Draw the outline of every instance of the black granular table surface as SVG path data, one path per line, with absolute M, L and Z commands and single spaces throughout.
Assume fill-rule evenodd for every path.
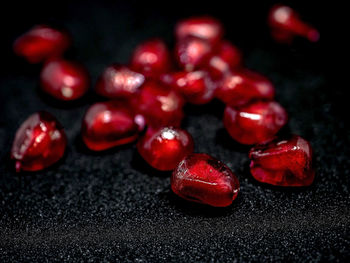
M 151 3 L 107 1 L 47 2 L 37 3 L 7 3 L 2 10 L 1 25 L 5 27 L 3 41 L 0 84 L 1 99 L 0 130 L 0 262 L 120 261 L 125 262 L 196 262 L 295 261 L 299 262 L 322 261 L 348 261 L 350 255 L 349 182 L 349 123 L 343 110 L 347 98 L 340 86 L 333 86 L 327 73 L 330 62 L 328 22 L 323 20 L 323 13 L 329 7 L 298 3 L 290 3 L 321 31 L 320 43 L 312 44 L 302 39 L 296 40 L 292 46 L 278 45 L 271 40 L 266 23 L 266 13 L 272 2 L 256 3 L 249 1 L 230 8 L 220 1 L 199 5 L 195 2 Z M 157 36 L 163 37 L 171 47 L 174 43 L 172 32 L 174 24 L 180 17 L 205 13 L 217 16 L 225 25 L 228 38 L 244 51 L 246 66 L 264 74 L 274 82 L 277 92 L 276 99 L 289 111 L 290 121 L 283 133 L 297 133 L 311 141 L 315 153 L 316 179 L 311 187 L 296 189 L 272 187 L 258 183 L 249 174 L 248 147 L 233 142 L 223 128 L 222 120 L 223 106 L 217 100 L 203 107 L 186 106 L 186 118 L 183 126 L 194 136 L 196 152 L 205 152 L 225 162 L 238 176 L 242 189 L 233 205 L 222 210 L 185 202 L 176 197 L 170 190 L 169 173 L 159 173 L 148 167 L 138 155 L 134 143 L 98 154 L 88 151 L 82 144 L 79 133 L 82 117 L 88 106 L 99 99 L 91 90 L 85 98 L 75 103 L 63 104 L 52 100 L 39 92 L 38 85 L 40 66 L 30 65 L 12 55 L 11 44 L 16 37 L 36 23 L 52 21 L 64 26 L 73 34 L 74 46 L 67 56 L 87 66 L 94 84 L 104 67 L 113 62 L 126 63 L 134 47 L 143 40 Z M 39 110 L 46 110 L 54 114 L 65 127 L 69 142 L 65 159 L 45 171 L 17 177 L 8 156 L 15 131 L 28 115 Z

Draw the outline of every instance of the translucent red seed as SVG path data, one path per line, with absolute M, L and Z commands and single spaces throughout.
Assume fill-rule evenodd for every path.
M 60 160 L 64 154 L 67 142 L 66 136 L 62 127 L 55 117 L 48 113 L 43 111 L 32 114 L 20 127 L 16 133 L 11 152 L 11 158 L 15 160 L 16 164 L 16 172 L 25 171 L 37 171 L 48 167 Z
M 89 87 L 89 79 L 87 71 L 81 66 L 73 62 L 61 59 L 52 60 L 45 64 L 41 72 L 40 78 L 41 84 L 43 91 L 57 99 L 67 101 L 74 100 L 79 98 L 83 96 L 87 91 Z
M 312 166 L 312 149 L 309 142 L 297 135 L 294 135 L 287 139 L 276 139 L 269 143 L 255 146 L 250 150 L 249 157 L 251 159 L 250 168 L 251 173 L 255 179 L 261 182 L 281 186 L 307 186 L 313 183 L 315 173 Z
M 193 152 L 194 145 L 192 137 L 189 133 L 183 130 L 175 128 L 169 127 L 166 127 L 158 129 L 149 128 L 144 136 L 140 140 L 137 145 L 138 151 L 143 158 L 154 168 L 158 170 L 164 171 L 173 170 L 184 157 Z
M 63 53 L 69 46 L 71 42 L 70 38 L 67 33 L 64 32 L 45 25 L 39 25 L 34 27 L 24 34 L 18 38 L 16 40 L 13 46 L 14 51 L 17 55 L 25 58 L 28 62 L 33 63 L 37 63 L 42 62 L 50 58 L 57 57 L 61 56 Z
M 81 134 L 82 132 L 82 139 L 88 148 L 94 151 L 101 151 L 120 145 L 126 144 L 136 140 L 138 136 L 139 128 L 138 124 L 135 119 L 136 115 L 127 102 L 111 101 L 109 102 L 102 102 L 92 105 L 87 111 L 83 120 Z
M 223 207 L 231 205 L 233 201 L 237 196 L 239 191 L 239 182 L 234 174 L 226 165 L 210 156 L 206 154 L 191 154 L 181 161 L 177 167 L 173 172 L 171 179 L 171 187 L 173 192 L 184 199 L 217 207 Z
M 244 106 L 235 108 L 230 106 L 227 106 L 224 113 L 224 124 L 226 129 L 233 139 L 242 144 L 253 144 L 265 142 L 272 139 L 275 135 L 287 122 L 287 114 L 283 107 L 276 102 L 257 101 Z

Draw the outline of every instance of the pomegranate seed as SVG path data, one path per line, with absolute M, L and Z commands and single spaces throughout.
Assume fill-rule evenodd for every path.
M 87 111 L 84 117 L 82 127 L 82 138 L 88 148 L 94 151 L 101 151 L 120 145 L 126 144 L 134 141 L 138 137 L 139 127 L 135 119 L 136 117 L 129 104 L 122 102 L 108 101 L 110 102 L 102 102 L 92 105 Z
M 145 42 L 136 47 L 131 59 L 131 69 L 141 73 L 147 77 L 156 78 L 160 75 L 169 71 L 171 67 L 170 54 L 165 44 L 162 40 L 157 39 L 153 39 Z
M 193 17 L 191 18 L 185 19 L 177 23 L 175 29 L 175 33 L 178 40 L 182 40 L 188 37 L 195 37 L 200 38 L 214 44 L 220 41 L 223 34 L 223 28 L 220 22 L 215 19 L 211 17 Z
M 46 25 L 39 25 L 34 27 L 24 34 L 18 38 L 16 40 L 13 46 L 14 51 L 17 55 L 25 58 L 28 62 L 33 63 L 38 63 L 46 60 L 53 57 L 60 57 L 69 46 L 71 42 L 70 38 L 67 33 L 58 30 L 53 28 Z
M 287 122 L 287 114 L 283 107 L 276 102 L 270 102 L 258 101 L 238 108 L 234 108 L 230 106 L 227 106 L 224 113 L 224 124 L 231 137 L 240 143 L 245 144 L 252 144 L 261 143 L 272 139 L 275 135 Z
M 179 164 L 173 172 L 171 179 L 171 187 L 173 192 L 183 198 L 190 201 L 201 203 L 217 207 L 223 207 L 231 205 L 233 201 L 237 196 L 239 191 L 239 181 L 231 170 L 223 163 L 206 154 L 190 154 L 183 160 Z
M 41 86 L 44 91 L 55 98 L 61 100 L 68 101 L 77 99 L 83 96 L 87 91 L 89 87 L 89 79 L 88 74 L 84 68 L 76 63 L 60 59 L 58 60 L 52 60 L 45 64 L 41 72 L 40 78 L 41 82 Z
M 275 5 L 270 11 L 268 18 L 268 22 L 272 30 L 272 35 L 277 41 L 282 42 L 291 42 L 295 35 L 301 36 L 306 38 L 313 42 L 317 42 L 319 39 L 319 32 L 313 27 L 309 25 L 302 21 L 297 13 L 291 8 L 287 6 L 279 5 Z
M 183 118 L 184 114 L 182 109 L 184 104 L 184 99 L 175 91 L 161 85 L 156 82 L 152 81 L 147 81 L 143 86 L 140 92 L 137 97 L 132 100 L 134 107 L 140 115 L 141 114 L 145 119 L 147 124 L 154 127 L 159 127 L 170 126 L 179 127 Z
M 146 78 L 142 74 L 135 72 L 131 70 L 127 67 L 118 65 L 112 65 L 107 67 L 102 74 L 99 79 L 96 86 L 96 92 L 100 95 L 105 97 L 114 99 L 115 98 L 127 98 L 132 96 L 137 93 L 144 82 Z
M 141 138 L 137 145 L 137 148 L 141 156 L 154 168 L 158 170 L 164 171 L 173 170 L 184 157 L 193 152 L 194 145 L 192 137 L 189 133 L 183 130 L 175 128 L 167 127 L 162 128 L 158 129 L 149 128 L 145 136 Z
M 195 71 L 191 72 L 179 72 L 161 75 L 161 81 L 165 84 L 176 90 L 183 95 L 186 100 L 187 101 L 194 104 L 204 104 L 209 102 L 214 98 L 215 84 L 211 79 L 208 73 L 204 71 Z
M 238 106 L 243 105 L 254 99 L 273 99 L 275 94 L 275 90 L 273 85 L 268 79 L 261 75 L 247 70 L 239 71 L 227 74 L 223 79 L 218 86 L 216 90 L 216 97 L 223 101 L 225 103 L 231 106 Z
M 312 149 L 309 142 L 297 135 L 294 135 L 285 140 L 277 139 L 267 144 L 257 145 L 250 150 L 249 156 L 251 160 L 250 169 L 252 174 L 255 179 L 261 182 L 281 186 L 307 186 L 313 183 L 315 173 L 312 167 Z
M 20 127 L 16 133 L 11 152 L 11 158 L 15 160 L 16 164 L 16 172 L 25 171 L 38 171 L 50 166 L 63 157 L 66 147 L 67 141 L 66 136 L 62 127 L 55 117 L 48 113 L 43 111 L 32 114 Z

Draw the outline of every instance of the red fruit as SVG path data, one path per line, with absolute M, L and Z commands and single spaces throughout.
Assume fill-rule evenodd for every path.
M 25 58 L 28 62 L 33 63 L 38 63 L 46 60 L 53 57 L 58 57 L 62 55 L 66 50 L 69 46 L 71 42 L 70 38 L 67 33 L 58 30 L 45 25 L 39 25 L 34 27 L 24 34 L 18 38 L 16 40 L 13 46 L 14 51 L 17 55 Z
M 186 100 L 187 101 L 194 104 L 203 104 L 207 103 L 212 100 L 214 96 L 215 86 L 208 73 L 204 71 L 198 71 L 188 72 L 182 71 L 184 72 L 179 72 L 161 75 L 161 81 L 165 84 L 176 90 L 183 95 Z
M 152 81 L 147 81 L 143 86 L 139 94 L 133 101 L 134 108 L 138 110 L 136 111 L 145 118 L 147 124 L 154 127 L 159 127 L 170 126 L 179 127 L 183 118 L 184 114 L 182 109 L 184 104 L 184 99 L 175 91 L 171 89 L 161 85 L 156 82 Z
M 112 66 L 107 67 L 102 74 L 99 79 L 96 86 L 96 92 L 100 95 L 109 98 L 127 98 L 132 96 L 136 94 L 139 90 L 145 80 L 144 76 L 142 74 L 135 72 L 124 66 L 114 65 L 110 65 Z
M 315 173 L 312 167 L 312 149 L 309 142 L 297 135 L 293 135 L 292 137 L 286 140 L 277 139 L 267 144 L 257 145 L 250 150 L 249 157 L 251 160 L 250 167 L 251 173 L 255 179 L 261 182 L 281 186 L 307 186 L 313 183 Z
M 158 170 L 164 171 L 173 170 L 184 157 L 193 152 L 194 145 L 192 137 L 188 132 L 180 129 L 168 127 L 157 129 L 148 129 L 144 137 L 141 138 L 137 145 L 138 151 L 143 158 L 154 168 Z
M 252 144 L 261 143 L 272 139 L 275 135 L 287 122 L 287 114 L 283 107 L 276 102 L 257 101 L 241 107 L 234 108 L 230 106 L 227 106 L 224 113 L 224 124 L 231 137 L 240 143 L 245 144 Z
M 312 42 L 317 42 L 319 39 L 319 32 L 313 27 L 309 25 L 302 21 L 297 13 L 291 8 L 287 6 L 279 5 L 275 5 L 270 11 L 268 18 L 268 22 L 272 30 L 272 35 L 277 41 L 282 42 L 291 42 L 296 35 L 304 37 L 308 39 Z
M 45 64 L 41 72 L 40 78 L 41 84 L 42 89 L 47 93 L 57 99 L 67 101 L 74 100 L 79 98 L 83 96 L 87 91 L 89 87 L 89 79 L 88 74 L 84 68 L 76 63 L 60 59 L 58 60 L 52 60 Z
M 206 154 L 190 154 L 183 160 L 179 164 L 173 172 L 171 179 L 171 187 L 173 192 L 183 198 L 190 201 L 201 203 L 217 207 L 223 207 L 231 205 L 233 200 L 237 197 L 239 189 L 239 182 L 234 174 L 226 165 L 210 156 Z
M 176 44 L 175 49 L 175 55 L 178 62 L 181 67 L 187 71 L 192 71 L 197 68 L 206 64 L 212 53 L 212 46 L 206 41 L 198 38 L 190 37 L 192 38 L 187 38 L 180 41 Z
M 129 104 L 122 102 L 117 102 L 112 101 L 108 102 L 103 102 L 92 105 L 87 111 L 84 117 L 82 125 L 82 138 L 88 148 L 94 151 L 101 151 L 120 145 L 126 144 L 134 141 L 138 137 L 139 127 L 135 120 L 135 115 Z
M 223 101 L 225 103 L 231 106 L 238 106 L 243 105 L 254 99 L 266 99 L 270 100 L 274 98 L 275 92 L 274 86 L 268 79 L 261 75 L 250 71 L 244 70 L 227 74 L 223 79 L 218 86 L 216 90 L 216 97 Z
M 170 55 L 168 49 L 163 41 L 158 39 L 154 39 L 145 42 L 137 46 L 132 56 L 131 61 L 131 69 L 141 73 L 147 77 L 153 78 L 157 78 L 161 74 L 169 71 L 171 66 Z
M 178 42 L 188 37 L 195 37 L 200 38 L 214 44 L 220 41 L 223 34 L 223 28 L 220 22 L 215 19 L 211 17 L 194 17 L 185 19 L 177 23 L 175 30 L 175 32 Z
M 67 140 L 63 128 L 53 115 L 49 113 L 41 111 L 31 115 L 19 128 L 16 133 L 11 152 L 11 158 L 15 160 L 16 164 L 16 172 L 25 171 L 38 171 L 50 166 L 63 157 L 66 148 Z

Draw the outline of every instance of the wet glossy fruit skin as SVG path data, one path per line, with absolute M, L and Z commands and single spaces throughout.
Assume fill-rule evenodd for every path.
M 216 207 L 225 207 L 231 205 L 233 201 L 237 196 L 239 191 L 239 181 L 232 171 L 223 163 L 206 154 L 200 154 L 196 153 L 188 155 L 183 161 L 182 160 L 173 172 L 171 179 L 171 187 L 173 192 L 179 196 L 189 201 L 205 204 Z
M 149 127 L 146 133 L 139 141 L 137 147 L 138 151 L 145 161 L 149 164 L 154 168 L 158 170 L 164 171 L 168 171 L 173 170 L 184 157 L 193 152 L 194 145 L 192 137 L 187 131 L 181 129 L 169 127 L 165 127 L 156 129 Z
M 37 63 L 42 62 L 50 58 L 59 57 L 63 54 L 70 45 L 71 44 L 71 40 L 68 34 L 62 31 L 53 28 L 46 25 L 39 25 L 34 27 L 15 40 L 13 47 L 14 51 L 17 55 L 25 58 L 28 62 L 33 63 Z
M 100 151 L 135 141 L 137 139 L 139 131 L 139 127 L 135 119 L 136 116 L 129 103 L 118 101 L 110 101 L 108 102 L 102 102 L 92 105 L 87 111 L 84 117 L 81 130 L 82 138 L 86 146 L 91 150 L 96 151 Z
M 16 133 L 11 152 L 11 157 L 15 162 L 16 170 L 17 172 L 24 171 L 38 171 L 48 167 L 55 163 L 63 157 L 66 148 L 67 142 L 66 136 L 63 128 L 53 115 L 47 112 L 42 111 L 33 114 L 24 122 L 22 124 Z
M 169 51 L 166 45 L 162 40 L 158 39 L 152 39 L 142 43 L 136 47 L 132 55 L 130 65 L 131 69 L 142 74 L 148 78 L 158 78 L 160 75 L 169 71 L 172 65 Z
M 144 82 L 146 78 L 141 74 L 134 71 L 125 66 L 117 65 L 116 64 L 110 66 L 105 69 L 100 77 L 97 82 L 96 87 L 96 93 L 107 98 L 115 99 L 118 98 L 129 98 L 133 96 L 137 93 Z
M 268 23 L 271 27 L 272 35 L 276 41 L 290 43 L 295 36 L 301 36 L 306 38 L 312 42 L 317 42 L 319 39 L 319 32 L 313 27 L 302 21 L 297 13 L 291 8 L 287 6 L 281 5 L 276 5 L 271 8 L 268 18 Z
M 44 66 L 42 70 L 40 76 L 41 87 L 43 91 L 55 98 L 59 100 L 69 101 L 78 99 L 84 95 L 87 91 L 89 87 L 89 77 L 87 72 L 82 66 L 70 61 L 65 60 L 61 59 L 49 60 Z
M 235 71 L 228 74 L 220 81 L 215 93 L 217 98 L 218 98 L 226 104 L 232 106 L 240 106 L 246 104 L 252 100 L 263 99 L 272 100 L 275 95 L 275 90 L 273 84 L 265 77 L 257 73 L 251 71 L 245 70 L 241 70 L 239 71 Z
M 296 135 L 294 135 L 286 139 L 280 139 L 278 138 L 271 142 L 266 144 L 258 145 L 252 148 L 249 153 L 249 158 L 251 159 L 250 168 L 251 173 L 255 179 L 261 182 L 279 186 L 307 186 L 313 183 L 315 174 L 312 165 L 312 149 L 310 143 L 301 137 Z
M 233 139 L 242 144 L 253 144 L 262 143 L 272 139 L 276 134 L 287 122 L 287 113 L 281 105 L 273 101 L 258 101 L 236 108 L 229 106 L 225 107 L 224 118 L 224 126 Z

